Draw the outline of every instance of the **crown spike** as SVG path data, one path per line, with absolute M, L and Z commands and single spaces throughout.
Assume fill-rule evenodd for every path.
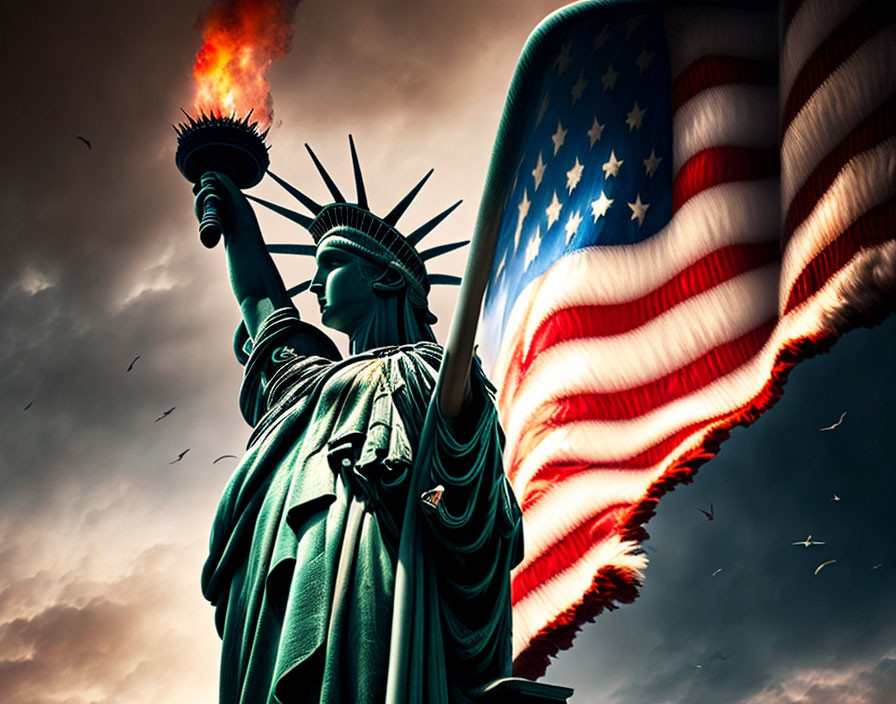
M 357 194 L 358 206 L 368 210 L 368 205 L 366 193 L 359 162 L 352 136 L 353 135 L 349 134 L 349 140 Z
M 280 185 L 298 200 L 315 215 L 320 213 L 323 207 L 276 175 L 268 169 L 267 173 Z
M 308 144 L 306 142 L 305 146 L 328 189 L 333 197 L 335 202 L 340 203 L 346 203 L 346 200 L 339 190 L 335 183 L 326 171 Z
M 437 226 L 464 201 L 460 200 L 437 215 L 406 237 L 409 243 L 415 246 Z
M 444 274 L 429 274 L 428 277 L 429 283 L 435 285 L 460 285 L 462 278 L 457 276 Z
M 469 240 L 465 241 L 462 241 L 440 245 L 426 250 L 419 253 L 420 259 L 424 261 L 437 257 L 464 246 L 470 244 Z
M 271 244 L 266 246 L 269 253 L 276 254 L 285 254 L 307 256 L 315 257 L 316 253 L 316 246 L 303 244 Z
M 310 229 L 313 218 L 296 212 L 284 207 L 256 197 L 250 194 L 245 194 L 247 198 L 297 223 L 306 229 Z
M 383 219 L 385 222 L 394 227 L 398 220 L 419 192 L 422 187 L 435 170 L 431 168 L 424 177 L 418 183 Z

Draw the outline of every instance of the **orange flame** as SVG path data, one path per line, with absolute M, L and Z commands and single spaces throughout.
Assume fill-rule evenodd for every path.
M 253 108 L 261 130 L 270 125 L 273 114 L 272 101 L 266 75 L 273 61 L 285 55 L 290 49 L 293 34 L 292 21 L 299 0 L 217 0 L 201 18 L 203 44 L 197 55 L 193 71 L 196 90 L 194 103 L 197 112 L 215 115 L 243 115 Z

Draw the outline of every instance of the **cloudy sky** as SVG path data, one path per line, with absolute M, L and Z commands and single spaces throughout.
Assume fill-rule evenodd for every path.
M 215 700 L 219 644 L 197 583 L 213 512 L 232 463 L 215 457 L 239 452 L 249 433 L 236 408 L 240 371 L 229 346 L 238 313 L 228 287 L 222 250 L 207 251 L 198 243 L 189 186 L 175 169 L 172 124 L 192 101 L 191 67 L 200 42 L 197 19 L 206 1 L 31 3 L 3 0 L 0 52 L 4 88 L 0 220 L 0 691 L 9 704 L 173 704 Z M 750 428 L 737 430 L 694 483 L 667 496 L 649 525 L 647 581 L 637 602 L 600 616 L 549 669 L 545 680 L 576 687 L 575 704 L 745 702 L 881 704 L 896 687 L 896 527 L 890 503 L 896 492 L 896 465 L 889 447 L 896 419 L 895 320 L 873 329 L 855 331 L 826 354 L 796 368 L 780 403 Z M 403 222 L 409 229 L 460 197 L 465 202 L 431 240 L 452 241 L 471 231 L 507 83 L 528 32 L 559 3 L 542 0 L 376 0 L 303 0 L 296 15 L 294 48 L 270 73 L 275 109 L 271 168 L 319 198 L 326 197 L 301 147 L 308 140 L 340 183 L 351 183 L 346 134 L 355 135 L 374 210 L 388 210 L 430 166 L 437 171 Z M 294 230 L 264 213 L 260 219 L 269 242 L 296 242 Z M 443 338 L 454 302 L 449 292 L 434 301 Z M 283 262 L 286 281 L 306 279 L 308 263 Z M 461 254 L 437 260 L 445 273 L 461 273 Z M 810 534 L 827 545 L 806 550 L 790 544 Z M 257 194 L 283 201 L 275 186 L 261 185 Z M 717 520 L 708 523 L 697 510 L 713 503 Z M 837 431 L 818 432 L 847 411 Z M 315 305 L 298 305 L 313 323 Z M 816 576 L 817 564 L 837 559 Z

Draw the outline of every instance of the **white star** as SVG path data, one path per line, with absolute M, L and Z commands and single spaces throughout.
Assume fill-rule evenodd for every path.
M 556 191 L 553 194 L 552 201 L 545 212 L 548 217 L 548 221 L 547 230 L 559 219 L 559 215 L 563 205 L 559 202 Z
M 505 251 L 499 264 L 497 268 L 495 276 L 495 281 L 504 273 L 505 263 L 506 265 L 507 252 Z
M 631 111 L 627 113 L 626 122 L 630 129 L 630 133 L 635 128 L 640 129 L 644 115 L 646 112 L 646 108 L 640 109 L 636 100 Z
M 551 139 L 554 145 L 554 155 L 555 157 L 559 149 L 564 143 L 565 139 L 568 129 L 563 129 L 562 125 L 559 120 L 557 130 L 554 135 L 552 135 Z
M 581 179 L 584 166 L 579 161 L 576 156 L 575 164 L 572 169 L 566 172 L 567 178 L 567 185 L 568 193 L 571 194 Z
M 639 194 L 638 194 L 634 203 L 630 203 L 626 204 L 632 209 L 632 215 L 631 220 L 637 219 L 640 227 L 643 223 L 649 204 L 645 203 L 641 203 Z
M 602 30 L 598 36 L 594 39 L 593 46 L 593 51 L 602 48 L 609 36 L 609 27 L 607 24 Z
M 646 170 L 646 174 L 652 178 L 657 170 L 662 158 L 656 156 L 653 148 L 648 159 L 643 160 Z
M 580 99 L 588 82 L 584 77 L 584 73 L 581 71 L 576 82 L 571 89 L 572 103 L 574 105 L 576 101 Z
M 625 162 L 622 160 L 617 160 L 614 151 L 611 150 L 611 154 L 608 161 L 602 165 L 602 169 L 605 173 L 605 178 L 613 177 L 617 176 L 620 166 Z
M 604 92 L 608 90 L 612 90 L 615 86 L 616 81 L 620 74 L 619 72 L 614 70 L 611 63 L 601 78 Z
M 518 206 L 519 215 L 518 216 L 518 222 L 514 237 L 514 252 L 517 248 L 520 234 L 524 220 L 528 214 L 531 203 L 528 199 L 527 192 L 524 188 L 523 198 Z
M 586 132 L 590 139 L 590 149 L 596 141 L 600 140 L 602 132 L 605 126 L 599 123 L 595 116 L 591 129 Z
M 569 244 L 572 239 L 575 235 L 582 221 L 582 218 L 579 211 L 576 211 L 569 219 L 565 226 L 566 236 L 566 244 Z
M 571 55 L 572 41 L 563 45 L 560 53 L 556 58 L 554 64 L 558 71 L 558 76 L 562 74 L 569 66 L 572 60 Z
M 614 199 L 608 199 L 602 189 L 599 198 L 591 203 L 592 210 L 592 214 L 594 218 L 595 225 L 601 216 L 605 216 L 610 206 L 614 201 Z
M 539 153 L 536 166 L 531 173 L 534 178 L 535 182 L 535 190 L 537 190 L 542 180 L 544 173 L 546 167 L 543 161 L 541 151 Z
M 541 241 L 540 226 L 537 226 L 535 232 L 530 239 L 526 247 L 524 271 L 528 270 L 529 266 L 537 256 L 539 252 Z
M 653 57 L 654 57 L 654 52 L 649 52 L 643 47 L 641 52 L 636 59 L 635 63 L 639 68 L 640 74 L 643 74 L 649 67 Z
M 549 103 L 549 97 L 546 93 L 539 108 L 536 120 L 536 126 L 538 126 L 542 120 L 547 110 Z

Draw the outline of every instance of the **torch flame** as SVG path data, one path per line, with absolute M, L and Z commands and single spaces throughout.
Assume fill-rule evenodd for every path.
M 197 112 L 220 116 L 233 114 L 240 115 L 252 109 L 261 129 L 270 125 L 273 113 L 270 87 L 265 77 L 273 61 L 285 55 L 290 49 L 293 34 L 292 21 L 299 0 L 217 0 L 200 19 L 202 26 L 203 45 L 197 54 L 193 72 L 196 90 L 194 103 Z

